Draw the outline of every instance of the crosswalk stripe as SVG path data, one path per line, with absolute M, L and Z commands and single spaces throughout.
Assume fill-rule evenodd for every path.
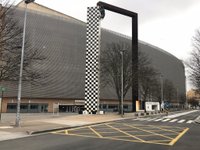
M 188 124 L 190 124 L 194 122 L 194 120 L 190 120 L 180 119 L 182 120 L 177 119 L 163 118 L 138 118 L 134 119 L 131 120 L 133 120 L 137 121 L 135 120 L 140 121 L 152 121 L 159 122 L 159 121 L 163 122 L 167 122 L 174 123 L 175 122 L 180 123 L 184 123 L 184 122 Z
M 146 121 L 153 121 L 159 119 L 157 118 L 152 118 L 148 120 Z
M 188 124 L 195 122 L 192 120 L 190 120 L 185 123 L 190 123 Z
M 153 120 L 157 122 L 163 120 L 163 118 L 159 118 L 161 119 Z
M 170 121 L 168 122 L 175 122 L 179 119 L 174 119 Z
M 178 122 L 178 123 L 182 123 L 186 120 L 183 119 L 179 121 Z
M 162 121 L 162 122 L 166 122 L 172 119 L 165 119 L 163 120 Z

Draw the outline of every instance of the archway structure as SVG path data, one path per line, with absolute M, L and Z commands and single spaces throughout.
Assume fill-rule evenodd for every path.
M 138 69 L 138 17 L 137 13 L 132 12 L 112 5 L 102 2 L 98 2 L 96 7 L 88 7 L 87 12 L 87 23 L 86 44 L 86 69 L 85 90 L 85 107 L 88 113 L 93 113 L 97 112 L 99 103 L 100 84 L 99 77 L 100 79 L 99 73 L 99 69 L 100 41 L 100 23 L 105 14 L 104 10 L 108 10 L 119 14 L 127 16 L 132 18 L 132 74 L 134 77 L 132 81 L 132 111 L 135 112 L 136 110 L 136 100 L 138 100 L 138 73 L 137 75 Z

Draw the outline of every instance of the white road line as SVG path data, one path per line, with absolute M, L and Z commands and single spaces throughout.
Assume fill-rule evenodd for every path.
M 188 123 L 189 124 L 194 122 L 194 120 L 190 120 L 185 123 Z
M 165 119 L 163 120 L 162 121 L 162 122 L 166 122 L 172 119 Z
M 179 121 L 178 122 L 178 123 L 182 123 L 186 120 L 183 119 Z
M 158 119 L 159 118 L 152 118 L 148 120 L 146 121 L 154 121 Z
M 168 122 L 175 122 L 179 119 L 174 119 L 170 121 Z
M 193 111 L 184 112 L 171 115 L 164 117 L 167 118 L 171 118 L 171 119 L 181 116 L 185 115 L 199 111 L 200 110 L 191 110 Z
M 143 118 L 137 118 L 132 120 L 136 120 L 139 121 L 137 120 L 141 121 L 145 119 Z
M 147 118 L 140 118 L 140 122 L 141 121 L 147 120 Z
M 157 122 L 163 120 L 163 118 L 159 118 L 161 119 L 153 120 Z

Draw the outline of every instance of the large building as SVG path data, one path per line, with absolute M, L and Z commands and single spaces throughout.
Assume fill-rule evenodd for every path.
M 46 78 L 40 80 L 40 82 L 45 84 L 39 85 L 32 85 L 29 83 L 23 82 L 22 87 L 22 91 L 21 112 L 53 112 L 53 107 L 59 105 L 59 110 L 63 112 L 69 112 L 76 111 L 84 106 L 85 67 L 86 39 L 86 23 L 56 11 L 40 5 L 36 3 L 32 3 L 28 5 L 27 28 L 27 35 L 33 47 L 39 49 L 42 55 L 46 57 L 43 63 L 39 65 L 33 64 L 33 68 L 48 74 Z M 152 61 L 152 65 L 162 74 L 163 78 L 170 80 L 174 85 L 178 92 L 176 98 L 185 97 L 185 75 L 184 66 L 182 62 L 174 56 L 163 50 L 149 44 L 143 42 L 139 42 L 139 50 L 147 54 Z M 4 95 L 2 109 L 3 112 L 16 112 L 17 84 L 10 84 L 5 82 L 1 84 L 7 89 Z M 107 89 L 101 89 L 100 96 L 100 108 L 107 111 L 115 111 L 118 107 L 118 101 L 114 89 L 109 88 Z M 105 45 L 107 43 L 112 42 L 123 41 L 130 42 L 130 38 L 108 30 L 102 29 L 101 45 Z M 17 5 L 18 8 L 15 13 L 16 18 L 20 20 L 20 25 L 23 26 L 24 12 L 24 3 L 22 2 Z M 131 110 L 131 97 L 129 93 L 124 103 L 125 110 Z M 177 101 L 181 101 L 177 99 Z

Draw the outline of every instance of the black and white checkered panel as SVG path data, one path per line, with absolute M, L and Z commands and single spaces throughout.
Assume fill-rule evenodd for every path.
M 87 12 L 87 23 L 86 42 L 86 70 L 85 89 L 85 107 L 88 113 L 91 114 L 94 112 L 97 112 L 99 99 L 99 93 L 100 89 L 99 82 L 99 64 L 100 44 L 100 19 L 101 21 L 99 8 L 98 6 L 96 7 L 88 7 Z

